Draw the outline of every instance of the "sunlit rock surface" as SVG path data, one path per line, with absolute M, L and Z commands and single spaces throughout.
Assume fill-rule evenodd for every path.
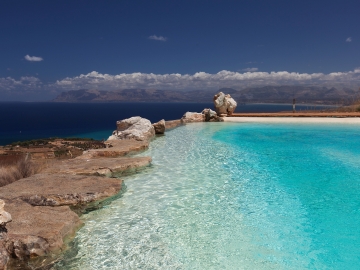
M 214 97 L 213 99 L 216 111 L 219 116 L 222 115 L 232 115 L 236 108 L 237 104 L 235 100 L 228 94 L 226 95 L 222 92 L 217 93 L 219 94 L 214 95 Z
M 113 133 L 107 140 L 114 140 L 133 139 L 141 141 L 148 140 L 152 138 L 155 134 L 155 130 L 151 123 L 148 119 L 143 118 L 139 116 L 135 116 L 130 118 L 119 121 L 117 121 L 117 129 Z

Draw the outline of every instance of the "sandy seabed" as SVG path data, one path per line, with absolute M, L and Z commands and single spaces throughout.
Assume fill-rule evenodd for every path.
M 247 123 L 251 122 L 258 123 L 328 123 L 351 124 L 360 124 L 360 118 L 352 117 L 347 118 L 325 117 L 225 117 L 224 120 L 226 122 L 237 122 L 242 123 L 240 122 Z

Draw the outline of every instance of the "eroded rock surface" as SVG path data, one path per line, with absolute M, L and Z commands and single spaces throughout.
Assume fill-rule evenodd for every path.
M 139 116 L 135 116 L 130 118 L 119 121 L 117 121 L 117 129 L 113 133 L 107 140 L 114 140 L 133 139 L 141 141 L 148 140 L 152 138 L 155 134 L 154 128 L 149 120 Z
M 7 200 L 20 199 L 34 206 L 52 206 L 73 205 L 89 203 L 94 201 L 101 200 L 114 195 L 120 191 L 122 184 L 121 180 L 112 178 L 89 176 L 62 174 L 48 174 L 44 173 L 34 175 L 28 178 L 22 179 L 0 188 L 0 197 Z M 15 220 L 14 215 L 13 217 L 13 223 Z
M 153 124 L 152 124 L 154 128 L 155 132 L 155 134 L 164 134 L 165 132 L 165 120 L 163 119 L 158 122 Z
M 223 121 L 223 119 L 222 118 L 218 116 L 216 112 L 208 108 L 205 108 L 201 113 L 203 114 L 205 118 L 205 122 L 216 122 Z
M 116 158 L 108 158 L 86 159 L 74 159 L 62 161 L 59 162 L 44 171 L 44 172 L 48 173 L 52 173 L 86 175 L 102 176 L 111 177 L 116 177 L 130 172 L 134 172 L 146 166 L 149 166 L 151 162 L 151 157 L 120 157 Z
M 205 121 L 205 117 L 204 114 L 195 112 L 186 112 L 181 119 L 183 122 L 184 123 L 200 122 L 204 122 Z
M 217 93 L 219 94 L 214 95 L 214 97 L 213 99 L 216 111 L 219 116 L 226 115 L 232 115 L 236 108 L 237 104 L 235 100 L 228 94 L 226 95 L 222 92 Z
M 64 245 L 64 239 L 73 235 L 78 228 L 83 224 L 78 216 L 67 206 L 55 207 L 48 207 L 40 206 L 34 207 L 20 199 L 13 199 L 11 200 L 6 200 L 7 211 L 11 212 L 13 216 L 13 221 L 7 225 L 8 234 L 5 244 L 7 250 L 13 258 L 24 260 L 40 256 L 44 256 L 53 251 L 61 251 Z
M 101 149 L 94 149 L 86 151 L 84 151 L 83 155 L 80 156 L 75 159 L 87 159 L 105 157 L 117 157 L 122 156 L 147 149 L 149 147 L 149 143 L 148 141 L 126 140 L 109 140 L 104 143 L 107 145 L 107 148 Z

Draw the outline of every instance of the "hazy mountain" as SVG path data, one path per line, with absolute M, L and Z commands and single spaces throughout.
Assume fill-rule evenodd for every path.
M 291 103 L 294 97 L 298 103 L 338 104 L 342 102 L 346 104 L 359 97 L 357 91 L 345 88 L 341 89 L 310 86 L 263 86 L 265 87 L 248 88 L 240 90 L 229 88 L 223 88 L 217 91 L 203 90 L 184 91 L 176 90 L 135 89 L 128 89 L 113 91 L 91 90 L 86 89 L 63 92 L 52 101 L 56 102 L 212 102 L 213 95 L 220 91 L 230 95 L 239 103 Z

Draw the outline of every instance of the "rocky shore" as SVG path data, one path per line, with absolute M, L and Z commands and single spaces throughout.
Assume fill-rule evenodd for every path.
M 103 201 L 120 193 L 124 184 L 118 177 L 124 174 L 135 173 L 139 170 L 151 164 L 151 157 L 132 157 L 131 154 L 147 149 L 155 134 L 163 135 L 166 131 L 188 123 L 201 122 L 223 121 L 224 111 L 231 115 L 237 104 L 230 96 L 219 93 L 213 100 L 218 113 L 209 109 L 205 109 L 200 113 L 187 112 L 181 119 L 169 121 L 162 120 L 153 124 L 148 120 L 139 116 L 117 121 L 117 128 L 105 143 L 106 148 L 85 150 L 79 157 L 53 162 L 40 173 L 31 176 L 17 181 L 0 188 L 0 269 L 49 269 L 66 247 L 66 243 L 72 240 L 77 230 L 83 225 L 79 215 L 84 211 L 100 207 Z

